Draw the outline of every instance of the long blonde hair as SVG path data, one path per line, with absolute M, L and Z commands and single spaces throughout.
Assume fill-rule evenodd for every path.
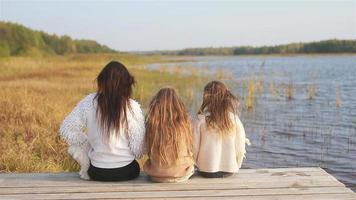
M 179 152 L 186 151 L 190 154 L 192 151 L 192 125 L 188 114 L 184 105 L 173 88 L 168 87 L 160 89 L 150 102 L 149 110 L 146 116 L 146 144 L 148 148 L 148 155 L 150 156 L 155 155 L 158 159 L 156 162 L 160 165 L 170 165 L 175 163 L 179 157 Z M 187 150 L 181 149 L 182 146 L 187 148 Z
M 199 110 L 198 114 L 206 114 L 206 122 L 208 127 L 217 129 L 220 135 L 223 135 L 227 133 L 234 127 L 234 123 L 231 119 L 230 113 L 237 114 L 239 103 L 238 98 L 231 93 L 226 86 L 226 85 L 219 81 L 212 81 L 207 84 L 204 89 L 203 100 L 202 104 Z

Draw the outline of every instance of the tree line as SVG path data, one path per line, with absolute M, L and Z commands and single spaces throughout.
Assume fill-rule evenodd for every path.
M 59 36 L 55 34 L 49 34 L 42 31 L 36 31 L 16 23 L 6 22 L 0 21 L 0 57 L 13 56 L 27 56 L 50 55 L 63 55 L 75 53 L 112 53 L 117 51 L 111 49 L 92 40 L 75 40 L 68 36 Z M 356 40 L 344 40 L 332 39 L 328 40 L 305 43 L 295 43 L 280 45 L 255 47 L 251 46 L 229 47 L 188 48 L 180 50 L 160 51 L 139 52 L 144 54 L 173 55 L 196 55 L 200 56 L 211 55 L 237 55 L 260 54 L 291 54 L 314 53 L 356 53 Z
M 269 54 L 292 54 L 315 53 L 356 53 L 356 40 L 344 40 L 333 39 L 329 40 L 305 43 L 294 43 L 282 45 L 270 46 L 253 47 L 253 46 L 229 47 L 220 47 L 216 48 L 212 47 L 204 48 L 189 48 L 181 50 L 161 51 L 148 52 L 148 54 L 174 55 L 195 55 L 199 56 L 212 55 L 230 55 Z
M 50 55 L 62 55 L 76 53 L 107 53 L 116 52 L 108 47 L 100 44 L 95 41 L 91 40 L 75 40 L 68 36 L 59 36 L 55 34 L 49 34 L 42 31 L 36 31 L 19 24 L 15 23 L 7 22 L 0 21 L 0 57 L 15 56 L 27 56 Z

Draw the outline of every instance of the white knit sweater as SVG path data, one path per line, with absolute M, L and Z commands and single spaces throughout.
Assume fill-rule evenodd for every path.
M 249 144 L 249 140 L 246 137 L 244 128 L 238 116 L 230 112 L 230 117 L 234 124 L 234 128 L 227 133 L 223 136 L 218 135 L 217 130 L 215 130 L 207 127 L 206 118 L 209 114 L 208 113 L 203 115 L 198 115 L 198 118 L 194 121 L 193 148 L 194 157 L 198 171 L 211 172 L 217 172 L 219 171 L 235 173 L 241 168 L 242 163 L 246 153 L 245 144 Z
M 101 168 L 116 168 L 125 166 L 131 163 L 135 158 L 139 158 L 144 152 L 144 136 L 145 132 L 144 119 L 140 105 L 134 100 L 130 99 L 130 104 L 132 111 L 128 110 L 127 116 L 128 124 L 127 132 L 122 129 L 115 133 L 119 137 L 111 137 L 108 142 L 104 142 L 102 135 L 102 129 L 97 118 L 96 113 L 97 102 L 94 98 L 96 94 L 92 93 L 81 100 L 71 113 L 64 120 L 60 128 L 60 136 L 66 140 L 71 145 L 76 146 L 80 145 L 89 148 L 88 156 L 93 166 Z

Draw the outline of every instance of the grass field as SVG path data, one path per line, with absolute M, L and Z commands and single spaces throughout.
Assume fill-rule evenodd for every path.
M 125 54 L 94 54 L 92 55 L 76 55 L 57 57 L 44 57 L 40 58 L 20 57 L 0 58 L 0 165 L 0 172 L 39 172 L 49 171 L 53 172 L 78 170 L 78 165 L 68 156 L 66 145 L 58 136 L 58 129 L 65 116 L 71 111 L 78 101 L 86 95 L 96 90 L 95 78 L 105 64 L 112 60 L 117 60 L 125 64 L 134 75 L 137 81 L 134 92 L 134 98 L 141 102 L 145 110 L 151 97 L 160 87 L 168 85 L 175 86 L 186 104 L 192 103 L 193 88 L 201 90 L 205 81 L 198 73 L 186 74 L 178 71 L 173 74 L 157 71 L 150 71 L 144 68 L 147 63 L 170 62 L 155 56 L 140 56 Z

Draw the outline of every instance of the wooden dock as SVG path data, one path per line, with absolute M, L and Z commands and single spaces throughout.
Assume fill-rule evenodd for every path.
M 151 183 L 145 175 L 141 175 L 138 179 L 125 182 L 100 182 L 79 180 L 77 173 L 28 173 L 0 174 L 0 200 L 9 199 L 186 199 L 224 199 L 255 200 L 320 200 L 342 200 L 351 199 L 356 200 L 356 194 L 347 188 L 332 176 L 320 168 L 280 168 L 278 169 L 243 169 L 236 175 L 232 177 L 221 179 L 209 179 L 196 176 L 184 183 L 170 183 L 166 184 L 158 183 Z

